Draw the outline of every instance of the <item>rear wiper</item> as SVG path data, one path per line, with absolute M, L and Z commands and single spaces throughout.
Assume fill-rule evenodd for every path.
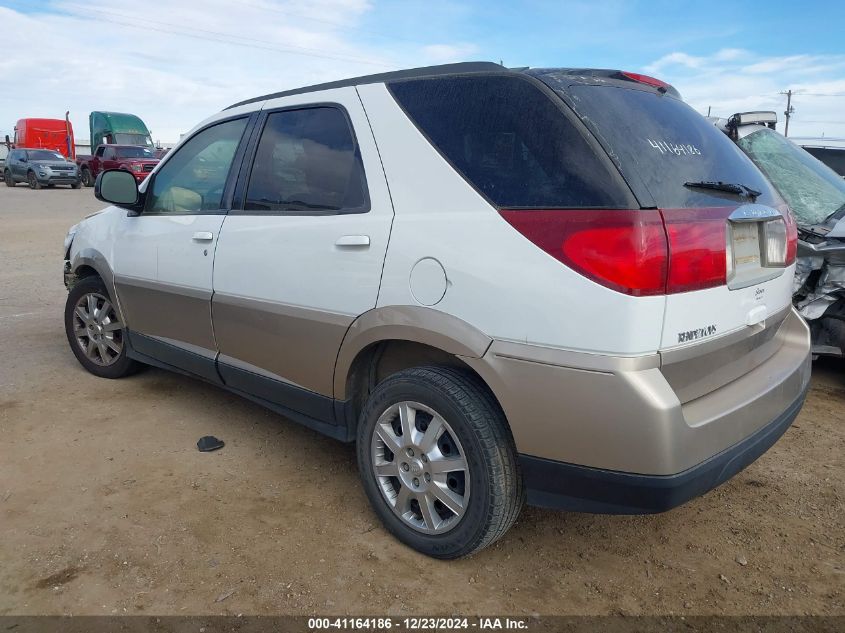
M 710 189 L 728 192 L 747 197 L 754 201 L 762 194 L 758 191 L 739 183 L 730 183 L 719 181 L 689 181 L 684 183 L 684 186 L 693 188 Z

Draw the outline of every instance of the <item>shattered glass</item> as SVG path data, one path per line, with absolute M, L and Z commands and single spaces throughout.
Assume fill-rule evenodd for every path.
M 786 200 L 795 215 L 799 225 L 815 225 L 824 222 L 827 218 L 845 205 L 845 181 L 825 165 L 775 131 L 768 129 L 760 129 L 739 140 L 738 144 L 771 181 Z

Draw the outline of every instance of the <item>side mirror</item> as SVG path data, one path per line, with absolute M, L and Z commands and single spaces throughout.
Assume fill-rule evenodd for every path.
M 133 207 L 138 204 L 139 196 L 138 186 L 134 176 L 129 172 L 121 170 L 108 170 L 101 173 L 97 178 L 95 184 L 95 197 L 101 201 L 123 207 Z
M 24 163 L 28 162 L 28 160 L 26 156 L 22 156 L 18 159 L 20 163 L 21 162 Z

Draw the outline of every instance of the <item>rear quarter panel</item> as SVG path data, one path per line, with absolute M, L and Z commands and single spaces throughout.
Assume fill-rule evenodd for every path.
M 442 264 L 447 278 L 445 296 L 431 307 L 458 317 L 493 338 L 604 354 L 639 355 L 655 352 L 660 346 L 665 297 L 632 297 L 615 292 L 581 276 L 540 250 L 512 228 L 436 151 L 403 112 L 383 84 L 358 86 L 379 149 L 396 212 L 377 306 L 420 305 L 409 287 L 412 268 L 423 258 L 434 258 Z

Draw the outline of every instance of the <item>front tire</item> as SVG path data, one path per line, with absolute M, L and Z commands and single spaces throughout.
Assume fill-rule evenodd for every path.
M 15 187 L 16 184 L 10 170 L 4 170 L 4 181 L 7 187 Z
M 69 292 L 65 308 L 64 319 L 67 338 L 73 352 L 80 364 L 89 372 L 99 377 L 114 379 L 124 377 L 137 371 L 138 363 L 127 356 L 126 330 L 119 317 L 105 285 L 99 277 L 91 276 L 79 280 Z
M 358 428 L 357 449 L 359 469 L 369 501 L 387 529 L 403 543 L 429 556 L 448 559 L 469 555 L 489 545 L 503 535 L 515 521 L 524 502 L 524 492 L 514 443 L 503 412 L 486 386 L 468 372 L 448 367 L 421 367 L 399 371 L 378 385 L 367 400 Z
M 79 181 L 72 183 L 71 186 L 72 189 L 79 189 L 82 187 L 82 183 Z
M 43 188 L 41 184 L 38 180 L 34 172 L 30 171 L 27 176 L 28 183 L 30 188 L 36 190 Z

